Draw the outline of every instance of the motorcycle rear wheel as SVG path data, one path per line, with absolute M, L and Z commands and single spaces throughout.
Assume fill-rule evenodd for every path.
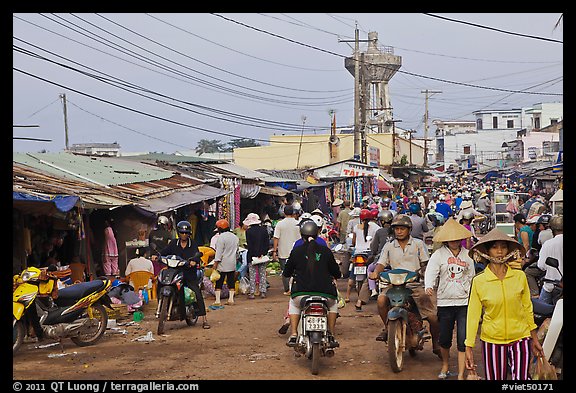
M 22 320 L 18 320 L 13 323 L 13 355 L 17 353 L 23 342 L 24 338 L 26 334 L 26 329 Z
M 81 347 L 94 345 L 99 341 L 104 334 L 107 327 L 108 319 L 108 315 L 106 310 L 103 305 L 99 304 L 95 304 L 91 306 L 92 310 L 93 318 L 91 322 L 97 322 L 97 327 L 91 326 L 89 328 L 81 330 L 80 335 L 71 338 L 72 341 L 77 345 Z M 85 318 L 90 318 L 86 312 Z
M 161 302 L 160 311 L 159 315 L 158 322 L 157 334 L 160 335 L 164 334 L 165 328 L 165 323 L 167 318 L 169 302 L 170 302 L 170 298 L 166 296 L 165 296 L 158 300 Z
M 198 317 L 196 309 L 194 309 L 194 311 L 191 317 L 187 317 L 186 320 L 187 325 L 190 326 L 195 326 L 197 323 L 199 317 Z
M 318 343 L 314 343 L 313 345 L 312 343 L 311 354 L 311 372 L 313 375 L 317 375 L 319 371 L 320 353 L 320 344 Z
M 402 371 L 403 365 L 403 355 L 405 339 L 405 326 L 403 320 L 388 320 L 388 352 L 389 360 L 392 370 L 397 373 Z

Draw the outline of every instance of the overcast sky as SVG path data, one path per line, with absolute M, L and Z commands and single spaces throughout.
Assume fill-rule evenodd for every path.
M 123 152 L 155 151 L 168 153 L 195 149 L 200 139 L 229 141 L 233 138 L 252 138 L 265 145 L 272 134 L 327 133 L 330 126 L 330 111 L 335 111 L 337 126 L 353 126 L 354 78 L 344 67 L 344 58 L 353 54 L 354 31 L 357 23 L 361 40 L 368 38 L 368 32 L 378 32 L 378 45 L 394 47 L 394 54 L 402 57 L 402 66 L 389 83 L 394 118 L 402 128 L 416 130 L 421 137 L 424 129 L 425 89 L 442 91 L 429 99 L 429 119 L 456 120 L 474 120 L 473 111 L 484 109 L 515 109 L 543 102 L 563 102 L 563 21 L 557 26 L 561 13 L 370 13 L 269 13 L 165 14 L 124 13 L 120 14 L 13 14 L 13 137 L 47 139 L 52 142 L 13 139 L 13 152 L 62 151 L 65 147 L 65 128 L 61 93 L 66 95 L 69 143 L 119 143 Z

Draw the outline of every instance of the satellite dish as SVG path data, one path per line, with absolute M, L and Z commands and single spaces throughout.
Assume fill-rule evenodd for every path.
M 338 146 L 340 141 L 340 139 L 335 135 L 331 135 L 329 139 L 329 143 L 333 145 Z

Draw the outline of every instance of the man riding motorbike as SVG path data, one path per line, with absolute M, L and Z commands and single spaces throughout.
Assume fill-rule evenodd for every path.
M 294 277 L 291 288 L 291 298 L 289 306 L 289 311 L 291 335 L 287 343 L 288 346 L 294 346 L 296 342 L 298 325 L 300 318 L 301 307 L 300 303 L 302 298 L 307 295 L 319 295 L 328 299 L 328 305 L 329 309 L 327 322 L 330 340 L 337 343 L 333 336 L 335 327 L 338 310 L 337 300 L 338 296 L 335 280 L 341 277 L 341 272 L 332 252 L 328 247 L 320 245 L 316 242 L 320 228 L 314 222 L 310 220 L 303 223 L 299 229 L 304 243 L 293 248 L 287 261 L 283 273 L 284 277 Z
M 374 272 L 370 273 L 369 278 L 377 280 L 379 275 L 388 265 L 392 268 L 400 268 L 420 273 L 422 276 L 429 258 L 428 252 L 425 243 L 421 240 L 410 237 L 412 222 L 409 217 L 403 214 L 399 214 L 393 219 L 391 226 L 394 232 L 395 238 L 392 242 L 386 243 L 380 255 Z M 427 318 L 430 325 L 430 332 L 432 337 L 433 353 L 441 357 L 439 342 L 439 327 L 437 315 L 436 298 L 425 293 L 423 284 L 419 282 L 409 284 L 409 288 L 413 291 L 412 295 L 421 315 Z M 387 341 L 387 322 L 389 306 L 389 301 L 384 290 L 379 294 L 377 302 L 379 315 L 384 324 L 384 330 L 376 337 L 377 341 Z
M 176 255 L 190 262 L 184 272 L 184 278 L 187 287 L 193 290 L 195 294 L 198 307 L 198 315 L 203 317 L 203 329 L 209 329 L 210 327 L 206 317 L 206 310 L 204 300 L 200 289 L 201 277 L 198 277 L 199 265 L 200 259 L 194 258 L 199 252 L 196 242 L 190 239 L 191 229 L 191 224 L 187 221 L 180 221 L 177 225 L 177 231 L 180 238 L 171 240 L 167 247 L 160 251 L 161 256 Z M 184 299 L 181 300 L 182 307 L 184 307 Z M 185 311 L 181 310 L 182 314 Z

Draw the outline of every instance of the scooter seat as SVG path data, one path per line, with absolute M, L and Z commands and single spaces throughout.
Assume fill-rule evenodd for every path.
M 305 307 L 305 305 L 311 302 L 321 302 L 325 304 L 327 303 L 327 299 L 324 297 L 316 295 L 307 295 L 302 298 L 300 302 L 300 306 L 301 308 Z
M 56 304 L 59 304 L 59 300 L 64 301 L 73 299 L 76 300 L 102 289 L 105 285 L 103 280 L 93 280 L 93 281 L 75 284 L 65 288 L 58 290 L 58 298 L 55 300 Z

